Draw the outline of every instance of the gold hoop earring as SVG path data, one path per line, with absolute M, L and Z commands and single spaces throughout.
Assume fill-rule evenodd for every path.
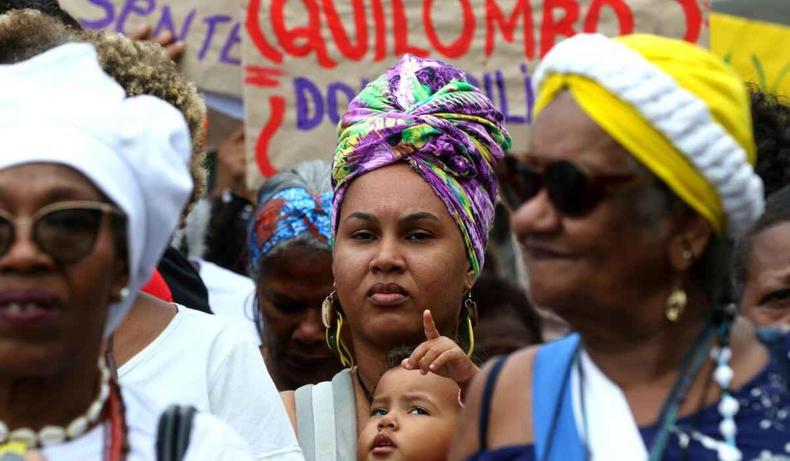
M 330 350 L 340 361 L 343 366 L 350 368 L 354 365 L 353 357 L 349 350 L 342 340 L 342 330 L 344 318 L 341 312 L 336 310 L 334 305 L 335 301 L 335 291 L 332 291 L 322 303 L 322 322 L 325 328 L 325 336 L 326 342 Z
M 670 322 L 676 322 L 684 311 L 687 304 L 687 294 L 678 284 L 672 291 L 667 299 L 665 315 Z
M 336 292 L 333 290 L 324 300 L 322 303 L 321 314 L 322 322 L 325 328 L 328 329 L 331 327 L 333 320 L 333 313 L 334 297 Z
M 476 302 L 471 297 L 471 291 L 464 303 L 464 312 L 461 327 L 462 331 L 464 331 L 466 338 L 464 339 L 464 335 L 459 335 L 459 341 L 468 343 L 466 353 L 467 357 L 471 357 L 474 351 L 475 345 L 474 331 L 471 318 L 472 318 L 472 312 L 477 310 Z
M 339 359 L 344 367 L 350 368 L 354 366 L 353 356 L 344 343 L 342 337 L 343 316 L 338 311 L 337 315 L 337 319 L 334 337 L 335 343 L 335 347 L 338 352 Z

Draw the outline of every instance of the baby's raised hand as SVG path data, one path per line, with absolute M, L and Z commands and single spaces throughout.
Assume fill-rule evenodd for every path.
M 419 369 L 423 375 L 431 372 L 453 380 L 464 390 L 479 370 L 457 343 L 446 336 L 442 336 L 437 329 L 430 310 L 426 310 L 422 313 L 426 340 L 417 347 L 409 357 L 402 362 L 402 366 L 407 369 Z

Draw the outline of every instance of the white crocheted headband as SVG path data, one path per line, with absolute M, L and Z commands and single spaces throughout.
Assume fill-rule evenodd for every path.
M 731 236 L 741 235 L 763 213 L 763 185 L 747 159 L 747 151 L 741 143 L 753 145 L 748 125 L 748 143 L 740 142 L 714 116 L 707 101 L 701 96 L 681 86 L 675 78 L 626 44 L 599 34 L 579 34 L 560 43 L 551 50 L 537 68 L 533 77 L 533 86 L 539 100 L 545 82 L 553 75 L 576 75 L 592 80 L 607 91 L 635 109 L 644 119 L 670 142 L 717 193 L 721 202 L 720 207 L 726 216 L 726 230 Z M 679 41 L 654 37 L 663 46 L 679 46 L 681 52 L 688 49 L 689 45 Z M 745 110 L 739 105 L 734 105 L 731 111 Z M 653 40 L 652 36 L 641 36 L 642 40 Z M 720 89 L 712 85 L 711 93 Z M 743 116 L 748 123 L 748 114 L 737 114 Z

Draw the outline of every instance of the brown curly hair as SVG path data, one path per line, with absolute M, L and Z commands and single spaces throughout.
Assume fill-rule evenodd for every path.
M 0 16 L 0 63 L 8 64 L 23 61 L 52 48 L 71 42 L 88 42 L 96 48 L 101 67 L 124 88 L 128 96 L 149 95 L 162 99 L 174 106 L 182 113 L 188 125 L 192 140 L 192 153 L 190 163 L 190 170 L 194 183 L 194 189 L 189 203 L 183 215 L 188 214 L 195 202 L 205 193 L 206 185 L 205 153 L 204 149 L 206 108 L 194 84 L 184 77 L 162 47 L 156 43 L 135 41 L 119 34 L 76 30 L 66 25 L 58 19 L 34 10 L 12 10 Z
M 66 43 L 80 41 L 75 30 L 64 25 L 60 20 L 31 9 L 9 10 L 11 11 L 0 15 L 0 64 L 11 64 L 26 60 L 43 52 Z
M 754 169 L 764 184 L 764 193 L 766 197 L 790 184 L 790 99 L 782 96 L 765 92 L 755 85 L 751 85 L 751 110 L 753 122 L 753 131 L 757 149 L 757 161 Z
M 194 181 L 194 189 L 188 206 L 184 213 L 186 215 L 197 200 L 204 194 L 206 189 L 207 173 L 204 165 L 206 156 L 204 148 L 205 136 L 206 107 L 194 84 L 181 74 L 175 62 L 169 58 L 162 46 L 154 42 L 134 41 L 120 34 L 100 31 L 85 31 L 80 33 L 81 37 L 96 47 L 101 67 L 124 88 L 128 96 L 149 95 L 163 99 L 178 109 L 186 119 L 192 138 L 192 154 L 189 168 Z

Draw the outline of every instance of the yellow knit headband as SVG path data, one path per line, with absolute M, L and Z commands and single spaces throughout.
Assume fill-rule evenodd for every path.
M 538 96 L 534 112 L 536 116 L 564 90 L 568 90 L 583 111 L 645 166 L 670 187 L 679 197 L 708 221 L 717 234 L 740 235 L 763 212 L 762 184 L 751 167 L 755 159 L 748 94 L 744 84 L 721 60 L 705 50 L 685 42 L 651 35 L 634 35 L 613 39 L 597 34 L 579 34 L 555 46 L 536 70 L 533 82 Z

